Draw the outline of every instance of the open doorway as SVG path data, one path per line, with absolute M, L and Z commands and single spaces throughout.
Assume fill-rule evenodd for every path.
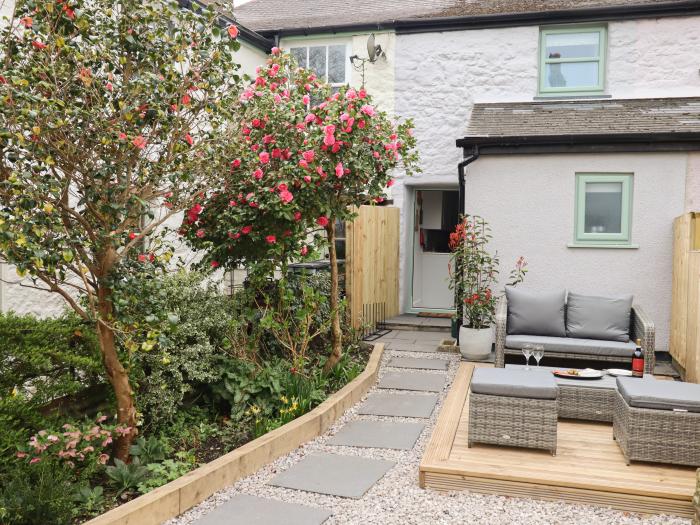
M 454 230 L 459 218 L 459 194 L 458 190 L 416 189 L 414 193 L 413 214 L 412 250 L 409 252 L 412 258 L 412 291 L 410 307 L 412 311 L 448 311 L 453 309 L 453 294 L 448 285 L 450 252 L 449 247 L 449 236 Z

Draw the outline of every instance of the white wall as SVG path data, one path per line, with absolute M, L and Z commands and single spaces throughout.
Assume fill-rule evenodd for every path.
M 565 288 L 575 292 L 608 295 L 632 293 L 657 326 L 657 350 L 667 350 L 669 341 L 672 267 L 672 220 L 684 211 L 684 191 L 687 157 L 686 153 L 649 153 L 645 154 L 584 154 L 483 156 L 470 166 L 466 183 L 466 209 L 468 213 L 483 216 L 491 224 L 493 236 L 492 248 L 498 251 L 501 261 L 501 277 L 505 279 L 518 256 L 525 256 L 530 268 L 523 286 L 546 290 Z M 633 173 L 633 198 L 632 241 L 639 249 L 619 249 L 571 248 L 566 246 L 573 241 L 574 223 L 575 176 L 576 172 L 616 172 Z
M 399 34 L 396 38 L 395 106 L 397 115 L 414 119 L 423 173 L 420 177 L 401 180 L 391 189 L 395 203 L 403 208 L 401 224 L 401 304 L 405 307 L 409 300 L 408 281 L 405 276 L 410 233 L 406 231 L 406 200 L 409 195 L 406 185 L 421 185 L 429 187 L 449 185 L 457 186 L 457 164 L 462 158 L 462 151 L 455 147 L 455 140 L 465 136 L 472 106 L 476 102 L 532 101 L 537 95 L 539 26 L 417 34 Z M 608 44 L 606 93 L 614 98 L 649 97 L 700 96 L 700 17 L 677 17 L 654 20 L 615 21 L 608 24 Z M 697 209 L 700 204 L 700 160 L 688 169 L 689 185 L 695 188 L 689 195 L 687 207 Z M 501 187 L 489 186 L 494 192 L 487 197 L 492 203 L 500 198 Z M 670 218 L 666 218 L 663 236 L 670 242 Z M 675 185 L 674 199 L 682 198 L 683 186 Z M 467 168 L 469 175 L 482 163 L 481 159 Z M 517 180 L 518 185 L 529 184 L 525 177 Z M 658 200 L 655 205 L 664 206 L 663 201 Z

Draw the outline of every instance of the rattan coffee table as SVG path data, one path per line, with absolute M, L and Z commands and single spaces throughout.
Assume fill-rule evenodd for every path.
M 558 417 L 562 418 L 608 422 L 613 422 L 615 396 L 617 389 L 615 376 L 605 375 L 599 379 L 570 379 L 554 377 L 559 388 L 558 403 Z M 562 368 L 540 366 L 540 370 L 561 370 Z M 524 365 L 517 365 L 507 364 L 507 368 L 512 367 L 524 369 Z M 538 367 L 530 366 L 533 370 Z

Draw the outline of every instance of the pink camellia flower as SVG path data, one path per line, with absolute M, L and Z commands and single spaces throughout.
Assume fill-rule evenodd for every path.
M 309 95 L 304 95 L 302 98 L 302 102 L 306 105 L 308 105 L 310 103 L 310 99 Z
M 324 140 L 323 141 L 326 146 L 332 146 L 334 143 L 335 145 L 335 139 L 334 135 L 330 134 L 328 134 L 324 136 Z
M 109 456 L 110 455 L 102 453 L 98 458 L 98 462 L 103 465 L 105 465 L 109 460 Z
M 290 203 L 293 199 L 293 194 L 287 190 L 282 190 L 279 194 L 280 199 L 286 204 Z
M 308 245 L 307 247 L 306 245 L 301 248 L 300 252 L 302 256 L 306 256 L 308 253 Z
M 213 260 L 210 264 L 211 268 L 216 268 L 221 264 L 218 262 Z
M 253 178 L 254 176 L 256 180 L 259 180 L 263 178 L 263 170 L 262 170 L 259 168 L 253 172 Z
M 303 152 L 302 151 L 302 155 L 303 159 L 309 163 L 313 162 L 315 157 L 315 152 L 312 150 L 308 150 Z
M 231 169 L 234 170 L 241 166 L 241 160 L 239 159 L 234 159 L 231 164 Z
M 188 133 L 187 133 L 184 138 L 188 145 L 193 146 L 194 141 L 192 136 Z
M 335 125 L 331 125 L 333 124 L 329 125 L 326 125 L 324 128 L 324 134 L 329 135 L 335 134 L 334 133 L 336 129 Z
M 274 235 L 269 235 L 265 237 L 266 242 L 269 244 L 275 244 L 276 242 L 276 236 Z
M 342 162 L 338 162 L 335 168 L 335 173 L 338 178 L 341 178 L 344 174 L 344 168 Z
M 138 260 L 140 263 L 144 263 L 147 262 L 148 258 L 146 254 L 142 253 L 141 252 L 138 256 Z
M 380 156 L 379 152 L 375 151 L 373 153 L 373 157 L 376 159 L 380 158 Z
M 389 179 L 386 184 L 387 187 L 389 187 L 393 186 L 395 182 L 394 179 Z
M 286 183 L 280 183 L 277 188 L 279 192 L 280 191 L 284 191 L 288 189 L 288 187 Z
M 279 55 L 280 53 L 280 48 L 275 46 L 271 50 L 271 54 L 275 55 Z
M 275 139 L 273 135 L 269 134 L 268 134 L 263 137 L 263 144 L 268 144 L 275 143 Z
M 228 26 L 227 30 L 228 34 L 232 39 L 236 39 L 239 33 L 239 30 L 237 26 L 232 24 Z
M 294 214 L 294 218 L 297 222 L 301 220 L 302 216 L 301 212 L 299 211 L 295 211 Z
M 203 210 L 203 207 L 198 203 L 193 206 L 193 207 L 189 209 L 187 213 L 189 221 L 190 222 L 195 222 L 197 221 L 199 216 Z
M 270 154 L 267 152 L 264 151 L 259 154 L 259 159 L 262 164 L 266 164 L 270 162 Z
M 342 143 L 341 141 L 336 141 L 332 146 L 331 151 L 334 153 L 336 153 L 341 149 Z
M 111 436 L 106 438 L 101 442 L 102 447 L 105 447 L 112 443 L 113 440 Z
M 351 100 L 357 98 L 357 93 L 355 89 L 351 88 L 346 92 L 346 99 Z
M 181 99 L 182 104 L 186 106 L 190 104 L 191 102 L 191 98 L 189 94 L 184 94 Z
M 82 451 L 82 453 L 86 454 L 94 451 L 95 450 L 93 446 L 86 446 Z
M 278 159 L 282 157 L 282 150 L 279 148 L 274 148 L 272 151 L 272 158 Z
M 299 162 L 299 166 L 305 169 L 309 169 L 307 168 L 309 167 L 307 161 L 303 159 L 300 159 Z
M 205 235 L 205 230 L 201 228 L 197 230 L 195 234 L 197 238 L 203 238 Z
M 319 216 L 316 221 L 317 224 L 323 227 L 326 227 L 329 223 L 329 219 L 325 216 L 321 215 L 323 216 Z
M 112 92 L 113 90 L 113 86 L 111 82 L 107 82 L 105 85 L 105 89 L 108 91 Z
M 311 85 L 307 83 L 304 86 L 304 88 L 308 93 L 311 89 Z
M 361 100 L 362 99 L 366 98 L 366 90 L 363 88 L 358 91 L 358 96 Z
M 59 441 L 59 438 L 55 435 L 49 435 L 47 438 L 48 441 L 52 443 L 55 443 Z
M 275 104 L 279 104 L 282 102 L 282 98 L 281 95 L 277 94 L 275 94 L 273 98 Z
M 144 149 L 147 143 L 146 139 L 141 135 L 139 135 L 132 140 L 132 144 L 139 149 Z
M 308 124 L 315 121 L 316 119 L 316 115 L 312 113 L 310 113 L 305 116 L 304 121 L 307 125 Z
M 44 49 L 47 47 L 47 44 L 37 40 L 36 40 L 32 42 L 32 46 L 37 49 L 43 50 Z
M 250 234 L 253 228 L 252 225 L 246 225 L 248 226 L 244 226 L 241 230 L 241 233 L 244 235 Z
M 309 175 L 305 175 L 303 178 L 304 182 L 309 183 L 310 183 L 312 179 L 311 178 Z
M 127 139 L 127 135 L 125 133 L 121 132 L 118 135 L 118 139 L 122 141 Z
M 27 28 L 31 28 L 33 24 L 33 20 L 32 17 L 26 16 L 20 20 L 20 23 L 26 27 Z
M 376 113 L 374 107 L 370 105 L 363 105 L 360 109 L 361 112 L 370 117 L 374 116 Z
M 229 201 L 229 205 L 230 207 L 234 207 L 237 206 L 237 201 L 232 199 L 232 200 Z

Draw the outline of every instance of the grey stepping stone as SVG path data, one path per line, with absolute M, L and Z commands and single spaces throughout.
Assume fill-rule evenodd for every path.
M 403 340 L 394 341 L 388 342 L 388 348 L 394 350 L 409 352 L 437 352 L 438 343 L 431 343 L 419 341 L 417 342 L 411 342 Z
M 404 417 L 427 418 L 432 414 L 438 399 L 438 396 L 434 394 L 427 395 L 411 394 L 381 393 L 374 393 L 369 396 L 367 400 L 358 410 L 358 414 L 369 415 Z
M 416 369 L 447 370 L 449 365 L 449 361 L 441 359 L 411 358 L 409 357 L 394 357 L 388 362 L 388 366 L 393 367 Z
M 270 483 L 271 485 L 317 493 L 357 499 L 361 497 L 397 463 L 392 461 L 378 460 L 352 456 L 344 456 L 332 454 L 310 455 L 277 476 Z
M 194 522 L 197 525 L 278 525 L 282 523 L 286 525 L 322 525 L 333 513 L 323 508 L 316 508 L 303 505 L 287 503 L 275 500 L 240 494 L 234 496 L 223 504 Z
M 384 374 L 377 387 L 385 389 L 411 390 L 433 392 L 442 392 L 447 377 L 443 374 L 439 374 L 419 372 L 411 372 L 389 371 Z
M 375 421 L 359 420 L 349 422 L 334 436 L 327 442 L 332 445 L 371 448 L 379 448 L 405 450 L 411 450 L 426 425 L 419 423 L 402 423 L 382 421 Z

